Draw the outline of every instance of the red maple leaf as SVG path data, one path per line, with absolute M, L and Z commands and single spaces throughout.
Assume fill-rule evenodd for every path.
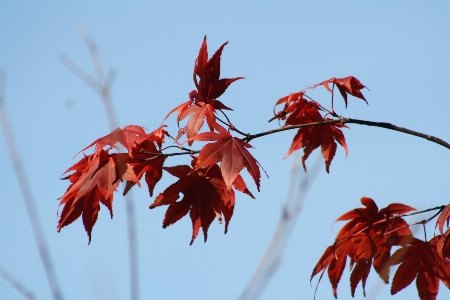
M 219 100 L 213 100 L 208 103 L 198 101 L 185 110 L 183 112 L 180 117 L 180 120 L 182 120 L 188 116 L 191 116 L 188 121 L 185 131 L 187 137 L 190 138 L 196 135 L 203 125 L 205 118 L 206 120 L 210 131 L 214 131 L 214 125 L 216 124 L 215 117 L 215 113 L 216 109 L 230 109 L 223 105 Z
M 361 89 L 366 88 L 358 79 L 352 76 L 349 76 L 344 78 L 336 78 L 334 77 L 321 83 L 308 87 L 310 88 L 314 88 L 318 86 L 323 85 L 329 92 L 333 93 L 332 89 L 328 86 L 331 83 L 335 84 L 338 88 L 341 94 L 344 99 L 345 105 L 347 108 L 347 93 L 355 97 L 359 98 L 363 100 L 368 104 L 367 100 L 366 100 L 361 91 Z
M 187 137 L 190 138 L 196 135 L 203 125 L 205 118 L 209 127 L 210 131 L 214 131 L 215 117 L 215 113 L 216 109 L 223 110 L 232 110 L 216 99 L 221 96 L 232 82 L 242 79 L 244 77 L 228 78 L 224 78 L 220 79 L 220 60 L 223 49 L 227 42 L 222 45 L 208 61 L 207 45 L 205 36 L 197 58 L 195 62 L 193 78 L 197 90 L 194 90 L 189 94 L 190 100 L 178 106 L 169 112 L 166 118 L 176 111 L 178 112 L 177 120 L 178 122 L 190 116 L 187 125 L 181 133 L 186 133 Z
M 220 79 L 220 61 L 222 52 L 225 46 L 228 42 L 223 43 L 209 60 L 208 59 L 206 36 L 205 36 L 197 58 L 195 63 L 193 77 L 201 101 L 207 102 L 209 100 L 215 99 L 221 96 L 232 82 L 242 79 L 245 77 L 227 78 Z M 199 77 L 200 81 L 197 81 L 197 76 Z
M 96 140 L 83 150 L 95 145 L 94 154 L 84 157 L 64 173 L 75 172 L 61 179 L 69 179 L 71 184 L 61 199 L 60 205 L 64 205 L 57 228 L 58 232 L 63 227 L 71 223 L 82 215 L 85 229 L 88 234 L 90 243 L 92 229 L 96 221 L 100 207 L 99 202 L 108 207 L 112 219 L 112 210 L 113 194 L 121 181 L 127 181 L 124 194 L 135 184 L 141 185 L 139 181 L 144 174 L 151 196 L 156 183 L 161 179 L 163 163 L 167 157 L 161 155 L 161 146 L 167 133 L 162 126 L 150 134 L 146 134 L 143 128 L 138 126 L 126 126 L 123 130 L 119 128 L 107 135 Z M 127 149 L 128 153 L 107 153 L 113 148 L 117 148 L 116 143 L 122 144 Z M 106 150 L 102 148 L 109 146 Z
M 308 126 L 300 128 L 295 135 L 290 148 L 285 156 L 285 158 L 298 149 L 304 148 L 303 152 L 302 161 L 305 172 L 306 168 L 305 162 L 314 149 L 321 147 L 321 151 L 325 161 L 326 167 L 326 171 L 329 172 L 329 167 L 337 149 L 336 140 L 345 150 L 348 156 L 348 150 L 343 132 L 338 128 L 348 128 L 347 126 L 337 123 L 312 126 Z M 308 102 L 301 106 L 297 106 L 298 113 L 292 113 L 288 118 L 285 126 L 290 125 L 305 124 L 315 122 L 327 121 L 332 119 L 322 117 L 318 110 L 318 106 L 316 103 Z
M 427 242 L 414 238 L 410 244 L 399 249 L 392 256 L 392 264 L 396 264 L 401 263 L 394 276 L 391 289 L 392 296 L 412 283 L 416 278 L 416 285 L 420 299 L 425 300 L 435 300 L 438 293 L 439 287 L 439 279 L 443 280 L 448 287 L 450 276 L 450 261 L 443 259 L 439 259 L 437 255 L 436 245 L 441 236 L 437 236 Z
M 197 135 L 187 141 L 192 141 L 196 140 L 201 141 L 215 141 L 204 146 L 200 151 L 194 170 L 213 165 L 219 162 L 221 163 L 220 168 L 223 178 L 227 186 L 228 190 L 230 190 L 233 183 L 241 170 L 245 167 L 254 180 L 259 192 L 260 184 L 260 173 L 258 163 L 254 157 L 250 153 L 246 148 L 253 148 L 250 144 L 238 138 L 233 137 L 227 130 L 216 123 L 215 128 L 219 132 L 208 132 Z
M 320 146 L 326 165 L 326 171 L 329 172 L 329 167 L 337 149 L 336 140 L 345 150 L 347 156 L 348 150 L 344 136 L 340 128 L 348 128 L 346 125 L 337 123 L 325 124 L 301 127 L 295 135 L 290 148 L 285 156 L 285 158 L 298 149 L 304 148 L 304 154 L 302 157 L 302 161 L 305 172 L 306 168 L 305 163 L 312 151 Z M 323 118 L 320 112 L 321 108 L 318 102 L 305 100 L 303 91 L 281 98 L 277 101 L 276 105 L 285 103 L 284 109 L 276 114 L 274 110 L 274 117 L 282 120 L 286 119 L 285 123 L 282 127 L 297 125 L 306 125 L 310 123 L 315 123 L 333 120 L 328 118 Z
M 161 156 L 161 150 L 160 145 L 163 141 L 165 133 L 161 126 L 159 129 L 149 134 L 149 138 L 144 140 L 140 143 L 136 143 L 132 152 L 133 154 L 133 158 L 128 158 L 128 163 L 131 167 L 139 180 L 140 180 L 145 173 L 145 180 L 147 184 L 150 196 L 153 196 L 154 187 L 162 177 L 162 173 L 163 165 L 167 157 L 168 156 Z M 131 180 L 124 178 L 127 182 L 123 194 L 127 194 L 130 189 L 137 183 Z M 161 136 L 155 133 L 161 133 Z
M 77 219 L 82 215 L 85 229 L 89 237 L 90 244 L 92 229 L 97 219 L 98 213 L 100 209 L 100 202 L 106 206 L 110 212 L 111 219 L 113 215 L 112 208 L 113 194 L 122 179 L 131 180 L 139 184 L 139 182 L 130 165 L 126 164 L 123 156 L 127 156 L 127 154 L 108 154 L 106 150 L 101 150 L 92 155 L 86 156 L 65 172 L 75 171 L 76 172 L 62 179 L 69 179 L 72 183 L 61 198 L 60 205 L 65 204 L 58 223 L 57 230 L 59 232 L 61 228 L 68 225 Z
M 131 157 L 132 150 L 136 142 L 138 143 L 143 140 L 148 138 L 147 135 L 142 127 L 134 125 L 128 125 L 122 129 L 119 127 L 115 130 L 109 134 L 96 140 L 86 147 L 79 152 L 81 152 L 86 150 L 94 145 L 96 145 L 94 152 L 98 152 L 107 146 L 118 149 L 115 144 L 119 143 L 126 148 Z
M 284 109 L 277 113 L 275 113 L 275 107 L 274 110 L 274 117 L 285 121 L 287 114 L 288 116 L 284 126 L 304 124 L 312 117 L 313 119 L 316 114 L 320 115 L 319 111 L 319 106 L 314 102 L 307 100 L 303 97 L 305 95 L 304 92 L 297 92 L 289 95 L 278 100 L 275 106 L 280 104 L 285 103 Z M 312 112 L 313 116 L 309 116 Z
M 337 234 L 335 243 L 327 248 L 315 267 L 311 276 L 311 279 L 320 272 L 322 273 L 320 277 L 319 282 L 324 272 L 328 269 L 328 274 L 332 287 L 334 296 L 337 297 L 337 287 L 345 267 L 347 256 L 350 257 L 351 262 L 350 266 L 352 271 L 350 279 L 351 292 L 353 297 L 358 283 L 362 281 L 363 293 L 364 292 L 366 280 L 372 265 L 372 263 L 382 279 L 386 281 L 388 274 L 388 266 L 386 266 L 390 258 L 390 250 L 393 245 L 397 245 L 404 244 L 410 240 L 411 233 L 405 221 L 399 217 L 390 219 L 390 217 L 404 213 L 413 210 L 414 208 L 401 204 L 392 204 L 380 210 L 372 199 L 364 197 L 360 200 L 364 204 L 365 208 L 358 208 L 348 212 L 341 216 L 335 221 L 349 220 Z
M 191 246 L 199 232 L 201 227 L 203 230 L 205 243 L 206 242 L 208 229 L 213 220 L 217 217 L 222 224 L 222 214 L 225 219 L 225 234 L 227 231 L 229 222 L 233 213 L 235 201 L 235 194 L 233 189 L 228 191 L 220 173 L 219 166 L 215 164 L 206 168 L 202 168 L 194 170 L 190 167 L 186 165 L 163 168 L 169 173 L 179 178 L 177 182 L 168 187 L 165 191 L 157 196 L 153 204 L 150 205 L 150 209 L 163 205 L 169 205 L 163 221 L 163 229 L 175 223 L 189 212 L 193 227 L 192 238 L 190 244 Z M 241 177 L 239 175 L 235 181 L 237 190 L 241 190 L 253 197 L 246 187 Z M 184 197 L 178 202 L 180 192 Z M 192 165 L 197 161 L 194 157 Z

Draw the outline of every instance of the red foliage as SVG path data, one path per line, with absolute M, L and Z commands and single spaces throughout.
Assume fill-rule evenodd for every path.
M 439 287 L 439 280 L 442 280 L 447 287 L 449 287 L 450 281 L 450 261 L 448 259 L 438 259 L 436 245 L 441 237 L 436 235 L 431 241 L 425 242 L 414 238 L 408 245 L 401 248 L 394 253 L 392 257 L 392 264 L 397 264 L 401 263 L 397 270 L 392 283 L 391 294 L 393 295 L 400 291 L 412 283 L 416 278 L 416 285 L 420 299 L 425 300 L 435 300 L 438 293 Z
M 320 146 L 328 173 L 339 143 L 348 154 L 347 144 L 341 128 L 348 128 L 333 110 L 333 103 L 330 111 L 306 95 L 305 90 L 285 96 L 277 101 L 275 106 L 284 105 L 282 110 L 274 113 L 274 118 L 284 121 L 283 128 L 254 135 L 244 134 L 232 125 L 224 111 L 232 109 L 216 99 L 223 94 L 232 82 L 243 78 L 220 78 L 220 62 L 225 43 L 208 59 L 207 45 L 205 36 L 194 66 L 193 79 L 196 89 L 189 93 L 189 100 L 171 110 L 164 120 L 177 110 L 177 123 L 187 118 L 187 126 L 180 128 L 174 141 L 178 150 L 183 152 L 163 154 L 165 138 L 170 137 L 164 124 L 148 135 L 142 127 L 134 125 L 118 128 L 109 134 L 96 140 L 81 151 L 95 146 L 93 154 L 86 155 L 63 174 L 73 172 L 63 178 L 71 182 L 60 202 L 63 207 L 57 227 L 58 232 L 81 216 L 90 241 L 101 203 L 107 207 L 112 218 L 114 193 L 121 181 L 126 181 L 124 195 L 144 177 L 151 197 L 157 184 L 162 177 L 163 169 L 179 179 L 155 198 L 149 209 L 168 204 L 163 223 L 163 228 L 172 225 L 189 213 L 193 228 L 191 245 L 202 228 L 206 242 L 209 227 L 217 216 L 220 223 L 225 219 L 225 234 L 234 211 L 236 189 L 253 197 L 240 174 L 245 167 L 260 191 L 260 177 L 259 162 L 246 150 L 253 147 L 248 143 L 251 139 L 296 126 L 298 130 L 285 157 L 297 150 L 303 149 L 302 163 L 306 172 L 306 161 L 310 154 Z M 360 200 L 365 207 L 352 210 L 339 217 L 336 221 L 348 221 L 339 232 L 333 245 L 327 248 L 313 270 L 311 278 L 320 273 L 320 280 L 326 270 L 332 286 L 333 294 L 337 298 L 337 288 L 348 258 L 350 258 L 350 285 L 352 297 L 360 281 L 365 295 L 365 285 L 372 266 L 386 284 L 389 280 L 389 270 L 392 265 L 400 264 L 392 283 L 391 293 L 395 294 L 416 280 L 417 289 L 422 300 L 436 299 L 440 280 L 450 289 L 450 205 L 435 208 L 440 210 L 435 216 L 421 223 L 426 223 L 437 216 L 436 227 L 440 233 L 428 242 L 413 238 L 408 225 L 401 216 L 415 209 L 407 205 L 393 203 L 380 210 L 372 199 L 364 197 Z M 310 87 L 323 86 L 332 93 L 335 85 L 339 89 L 347 108 L 348 94 L 368 102 L 361 91 L 365 86 L 355 77 L 349 76 L 344 78 L 332 78 Z M 189 154 L 192 158 L 191 166 L 185 165 L 170 167 L 164 166 L 168 156 Z M 178 141 L 185 133 L 190 146 L 197 141 L 211 141 L 199 150 L 185 149 Z M 224 114 L 227 122 L 216 118 L 217 109 Z M 119 151 L 119 144 L 127 150 L 123 153 L 110 153 L 113 149 Z M 244 139 L 230 135 L 233 130 L 242 134 Z M 206 119 L 209 131 L 200 132 Z M 393 246 L 400 247 L 391 257 L 391 250 Z M 226 128 L 218 124 L 217 120 L 225 124 Z
M 391 217 L 405 213 L 415 209 L 404 204 L 392 204 L 380 210 L 372 199 L 364 197 L 360 200 L 366 208 L 358 208 L 348 212 L 335 221 L 350 220 L 339 232 L 336 237 L 336 242 L 327 248 L 312 272 L 311 279 L 320 272 L 324 273 L 328 268 L 328 274 L 333 290 L 333 295 L 337 298 L 337 287 L 343 272 L 346 262 L 348 256 L 351 262 L 350 267 L 352 270 L 350 283 L 353 296 L 358 284 L 361 280 L 364 294 L 366 280 L 372 264 L 373 264 L 376 271 L 383 280 L 387 283 L 389 275 L 388 271 L 391 247 L 395 245 L 402 245 L 409 241 L 412 237 L 411 233 L 405 221 L 399 217 L 391 219 Z
M 322 124 L 314 126 L 307 126 L 300 128 L 295 135 L 290 148 L 285 156 L 285 158 L 297 150 L 303 148 L 304 154 L 302 157 L 302 161 L 305 172 L 306 168 L 305 163 L 312 151 L 320 146 L 322 154 L 324 158 L 327 172 L 329 172 L 329 167 L 337 149 L 336 141 L 343 147 L 348 155 L 348 150 L 343 132 L 338 128 L 349 128 L 341 123 L 333 123 L 331 124 Z M 276 114 L 276 117 L 283 120 L 286 119 L 284 126 L 303 125 L 303 124 L 322 122 L 333 120 L 322 116 L 320 112 L 321 109 L 318 103 L 314 101 L 309 101 L 304 98 L 304 92 L 298 92 L 282 98 L 277 101 L 276 105 L 285 103 L 284 109 Z
M 216 216 L 222 224 L 222 214 L 225 219 L 225 234 L 227 231 L 229 222 L 233 213 L 235 201 L 235 194 L 233 189 L 228 189 L 223 179 L 218 165 L 214 164 L 206 167 L 198 167 L 194 169 L 186 165 L 163 168 L 168 172 L 174 176 L 180 178 L 177 182 L 168 187 L 165 191 L 157 196 L 154 202 L 150 205 L 150 209 L 163 205 L 169 205 L 163 221 L 163 229 L 175 223 L 189 212 L 192 221 L 193 229 L 192 238 L 190 244 L 192 245 L 199 232 L 200 228 L 203 229 L 205 243 L 206 242 L 208 228 Z M 238 174 L 233 184 L 234 188 L 247 194 L 252 197 L 254 196 L 247 189 L 244 182 Z M 182 201 L 177 201 L 181 192 L 183 195 Z M 193 167 L 197 160 L 194 158 L 192 162 Z
M 309 88 L 314 88 L 322 84 L 329 92 L 333 93 L 332 88 L 331 90 L 329 86 L 329 82 L 335 84 L 338 88 L 341 94 L 344 99 L 345 105 L 347 108 L 347 93 L 355 97 L 359 98 L 363 100 L 367 103 L 367 101 L 362 94 L 361 89 L 366 88 L 358 79 L 352 76 L 349 76 L 344 78 L 336 78 L 334 77 L 321 83 L 312 86 Z
M 202 133 L 188 140 L 191 141 L 195 140 L 202 141 L 216 141 L 216 142 L 205 145 L 200 152 L 194 170 L 212 165 L 220 161 L 221 163 L 220 169 L 228 190 L 230 190 L 233 182 L 241 170 L 245 167 L 254 180 L 259 192 L 260 182 L 260 173 L 257 161 L 246 148 L 252 148 L 252 146 L 246 142 L 240 139 L 232 137 L 228 131 L 218 124 L 214 124 L 218 132 L 210 132 Z
M 193 77 L 197 90 L 194 90 L 189 94 L 190 100 L 178 106 L 168 113 L 167 117 L 175 111 L 179 112 L 177 119 L 178 122 L 190 116 L 186 126 L 181 133 L 186 133 L 187 137 L 190 138 L 196 135 L 203 125 L 205 117 L 210 131 L 214 131 L 214 125 L 216 122 L 215 113 L 216 109 L 223 110 L 232 110 L 221 102 L 217 100 L 225 91 L 231 83 L 244 77 L 229 78 L 224 78 L 220 79 L 220 60 L 223 49 L 228 42 L 224 43 L 208 61 L 207 45 L 205 36 L 204 40 L 195 63 Z M 193 141 L 189 141 L 190 146 Z
M 95 145 L 94 154 L 86 156 L 67 170 L 64 174 L 73 171 L 75 172 L 63 178 L 69 180 L 71 184 L 61 199 L 60 205 L 64 205 L 57 228 L 58 232 L 63 227 L 68 225 L 82 215 L 85 229 L 91 242 L 91 230 L 96 222 L 101 203 L 105 205 L 109 210 L 112 219 L 113 214 L 112 210 L 113 194 L 121 181 L 127 181 L 124 194 L 135 184 L 140 185 L 139 180 L 145 174 L 151 196 L 156 183 L 161 179 L 163 162 L 167 157 L 160 157 L 160 145 L 167 133 L 161 127 L 154 132 L 146 134 L 143 128 L 138 126 L 126 126 L 123 130 L 119 127 L 108 135 L 98 139 L 81 151 L 83 151 Z M 117 148 L 117 142 L 127 149 L 129 153 L 109 153 L 110 149 Z M 109 146 L 106 150 L 102 148 Z

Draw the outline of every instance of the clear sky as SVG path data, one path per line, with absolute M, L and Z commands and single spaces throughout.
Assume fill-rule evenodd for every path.
M 254 133 L 276 128 L 276 122 L 268 123 L 275 102 L 281 97 L 332 77 L 356 76 L 371 90 L 362 90 L 370 105 L 350 96 L 347 110 L 338 94 L 335 103 L 336 111 L 346 117 L 389 122 L 450 141 L 450 33 L 450 2 L 300 2 L 231 1 L 139 2 L 0 1 L 0 66 L 5 72 L 4 90 L 5 104 L 34 197 L 60 285 L 66 299 L 128 299 L 130 295 L 126 212 L 121 185 L 114 199 L 114 219 L 102 206 L 90 246 L 81 219 L 56 233 L 58 202 L 69 184 L 59 180 L 60 175 L 78 160 L 74 155 L 94 140 L 110 132 L 105 110 L 98 96 L 59 61 L 60 55 L 65 54 L 89 73 L 94 74 L 91 57 L 76 28 L 83 23 L 97 43 L 105 68 L 113 68 L 117 74 L 111 91 L 120 126 L 134 124 L 155 130 L 169 110 L 188 99 L 188 93 L 195 87 L 192 78 L 193 65 L 203 38 L 207 34 L 210 55 L 224 42 L 229 41 L 222 55 L 222 77 L 247 77 L 233 84 L 219 100 L 235 110 L 228 115 L 234 124 L 243 131 Z M 271 178 L 262 177 L 260 194 L 249 177 L 244 177 L 257 200 L 238 194 L 235 212 L 226 235 L 216 219 L 210 227 L 207 244 L 200 237 L 189 247 L 192 227 L 188 217 L 165 229 L 161 227 L 165 208 L 147 209 L 152 202 L 145 187 L 133 189 L 136 212 L 140 289 L 141 299 L 236 299 L 246 285 L 271 239 L 288 193 L 292 158 L 282 160 L 295 132 L 290 131 L 251 141 L 253 153 Z M 349 156 L 339 147 L 328 175 L 321 160 L 319 175 L 310 189 L 289 244 L 276 272 L 260 299 L 313 299 L 316 277 L 310 287 L 309 277 L 314 266 L 327 246 L 332 244 L 340 225 L 331 226 L 337 217 L 360 204 L 361 196 L 373 197 L 380 208 L 392 202 L 403 203 L 422 209 L 450 203 L 450 158 L 448 149 L 419 138 L 377 128 L 350 125 L 344 132 L 349 149 Z M 51 294 L 4 138 L 0 134 L 0 266 L 19 280 L 40 299 L 51 299 Z M 383 300 L 389 295 L 389 286 L 382 285 L 373 269 L 367 284 L 368 300 L 372 294 Z M 0 278 L 0 299 L 24 299 L 5 279 Z M 349 275 L 346 270 L 338 287 L 339 299 L 349 299 Z M 332 299 L 331 286 L 325 276 L 317 292 L 317 299 Z M 325 106 L 330 105 L 330 94 L 323 89 L 309 94 Z M 392 299 L 418 298 L 414 283 Z M 176 179 L 166 173 L 154 192 L 161 192 Z M 438 299 L 450 299 L 450 291 L 441 283 Z M 176 135 L 176 122 L 172 116 L 166 123 L 171 134 Z M 307 162 L 311 170 L 319 153 L 314 153 Z M 186 160 L 168 160 L 167 165 L 188 164 Z M 422 228 L 417 225 L 413 231 L 423 238 Z M 360 285 L 356 292 L 357 298 L 363 298 Z M 412 223 L 422 218 L 408 218 Z M 432 236 L 433 222 L 427 236 Z

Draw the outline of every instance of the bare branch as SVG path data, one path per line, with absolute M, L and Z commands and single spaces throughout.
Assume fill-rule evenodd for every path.
M 21 294 L 28 299 L 32 300 L 36 299 L 33 293 L 24 286 L 21 282 L 16 279 L 8 272 L 2 267 L 0 265 L 0 276 L 2 277 L 9 283 Z
M 54 269 L 51 257 L 39 217 L 37 208 L 35 202 L 21 157 L 15 141 L 13 129 L 12 128 L 4 105 L 3 92 L 4 74 L 0 69 L 0 124 L 2 128 L 7 147 L 8 148 L 11 160 L 23 198 L 34 235 L 39 250 L 41 261 L 42 261 L 49 285 L 55 300 L 61 300 L 63 297 Z

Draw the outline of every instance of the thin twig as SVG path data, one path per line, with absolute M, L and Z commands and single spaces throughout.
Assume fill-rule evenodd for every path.
M 105 79 L 104 75 L 103 66 L 97 45 L 84 26 L 80 25 L 78 28 L 79 32 L 88 48 L 90 52 L 95 70 L 97 79 L 90 75 L 72 61 L 65 55 L 60 56 L 60 61 L 75 75 L 83 81 L 97 93 L 101 98 L 108 118 L 109 126 L 111 131 L 115 130 L 119 125 L 115 110 L 110 95 L 111 86 L 115 77 L 115 73 L 112 69 L 108 71 Z M 139 287 L 138 264 L 138 251 L 136 233 L 135 216 L 134 201 L 131 191 L 125 195 L 125 200 L 128 229 L 129 251 L 130 275 L 130 280 L 131 300 L 139 300 Z
M 2 277 L 9 283 L 21 294 L 28 299 L 32 300 L 36 299 L 33 293 L 24 286 L 21 282 L 16 279 L 8 272 L 2 267 L 0 265 L 0 276 Z
M 4 76 L 2 71 L 0 69 L 0 121 L 11 160 L 23 198 L 28 215 L 41 258 L 50 288 L 51 288 L 54 299 L 59 300 L 63 298 L 55 272 L 43 229 L 39 218 L 38 211 L 35 202 L 21 157 L 14 138 L 14 134 L 4 105 L 3 92 Z

